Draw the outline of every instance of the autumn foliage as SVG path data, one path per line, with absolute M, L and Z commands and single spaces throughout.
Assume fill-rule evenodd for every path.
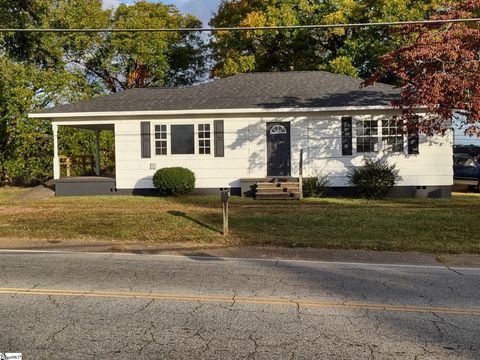
M 388 76 L 394 75 L 399 81 L 398 85 L 401 89 L 401 99 L 395 102 L 395 106 L 401 109 L 402 115 L 409 127 L 418 127 L 420 131 L 427 134 L 444 133 L 451 119 L 453 111 L 464 114 L 466 120 L 470 126 L 468 132 L 480 134 L 480 128 L 476 125 L 480 120 L 480 22 L 466 23 L 461 22 L 441 25 L 428 24 L 405 27 L 399 30 L 403 35 L 411 37 L 412 41 L 409 46 L 404 46 L 381 57 L 381 65 L 371 78 L 366 81 L 364 85 L 369 85 Z M 467 0 L 446 7 L 430 19 L 447 19 L 476 18 L 480 12 L 480 0 Z M 415 113 L 418 108 L 427 108 L 427 115 L 418 122 Z

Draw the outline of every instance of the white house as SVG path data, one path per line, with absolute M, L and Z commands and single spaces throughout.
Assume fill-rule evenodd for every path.
M 47 109 L 29 117 L 51 119 L 55 141 L 54 170 L 58 195 L 149 193 L 153 190 L 152 177 L 156 170 L 164 167 L 181 166 L 191 169 L 196 175 L 196 193 L 218 193 L 219 188 L 230 187 L 234 194 L 245 193 L 252 184 L 274 178 L 295 178 L 299 176 L 300 152 L 303 148 L 303 173 L 305 177 L 328 174 L 333 191 L 341 193 L 350 187 L 346 175 L 348 167 L 361 165 L 365 156 L 383 158 L 397 165 L 401 179 L 391 195 L 398 196 L 417 196 L 448 197 L 451 191 L 452 179 L 452 135 L 429 137 L 416 133 L 406 133 L 402 124 L 392 118 L 397 112 L 390 104 L 400 93 L 391 86 L 383 84 L 362 88 L 360 79 L 318 71 L 312 72 L 285 72 L 242 74 L 191 87 L 133 89 L 68 105 Z M 66 126 L 114 132 L 116 165 L 115 178 L 60 178 L 57 132 L 60 126 Z

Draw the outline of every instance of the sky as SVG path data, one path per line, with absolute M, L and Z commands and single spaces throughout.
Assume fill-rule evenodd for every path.
M 158 1 L 151 0 L 151 2 L 158 2 L 160 1 L 167 4 L 173 4 L 177 6 L 181 12 L 191 14 L 196 16 L 202 21 L 204 26 L 208 26 L 208 22 L 212 15 L 217 10 L 220 0 L 156 0 Z M 103 0 L 104 6 L 108 8 L 113 8 L 117 6 L 121 3 L 134 3 L 134 0 Z

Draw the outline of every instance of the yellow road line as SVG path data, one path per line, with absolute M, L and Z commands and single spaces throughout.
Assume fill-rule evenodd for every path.
M 325 301 L 303 300 L 292 300 L 273 298 L 247 297 L 235 296 L 206 295 L 167 293 L 129 292 L 74 290 L 38 289 L 14 288 L 0 288 L 0 294 L 51 296 L 80 297 L 94 297 L 128 299 L 142 299 L 172 301 L 205 302 L 214 302 L 246 304 L 292 306 L 303 308 L 340 308 L 363 309 L 393 312 L 436 313 L 459 315 L 480 316 L 480 308 L 457 308 L 426 306 L 370 303 L 365 303 L 345 301 Z

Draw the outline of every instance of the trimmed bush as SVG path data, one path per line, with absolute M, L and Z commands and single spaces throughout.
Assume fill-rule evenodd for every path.
M 316 177 L 308 178 L 303 179 L 303 197 L 325 197 L 327 193 L 328 189 L 331 184 L 328 178 L 328 174 L 326 175 L 317 175 Z
M 184 195 L 192 192 L 195 186 L 195 177 L 194 173 L 190 170 L 185 168 L 179 167 L 174 167 L 170 168 L 163 168 L 158 170 L 155 174 L 153 178 L 153 183 L 155 187 L 161 195 Z
M 354 188 L 359 196 L 369 199 L 381 199 L 385 197 L 397 182 L 399 180 L 398 171 L 394 165 L 389 165 L 383 160 L 377 160 L 365 158 L 363 166 L 351 168 L 347 175 L 351 184 Z

